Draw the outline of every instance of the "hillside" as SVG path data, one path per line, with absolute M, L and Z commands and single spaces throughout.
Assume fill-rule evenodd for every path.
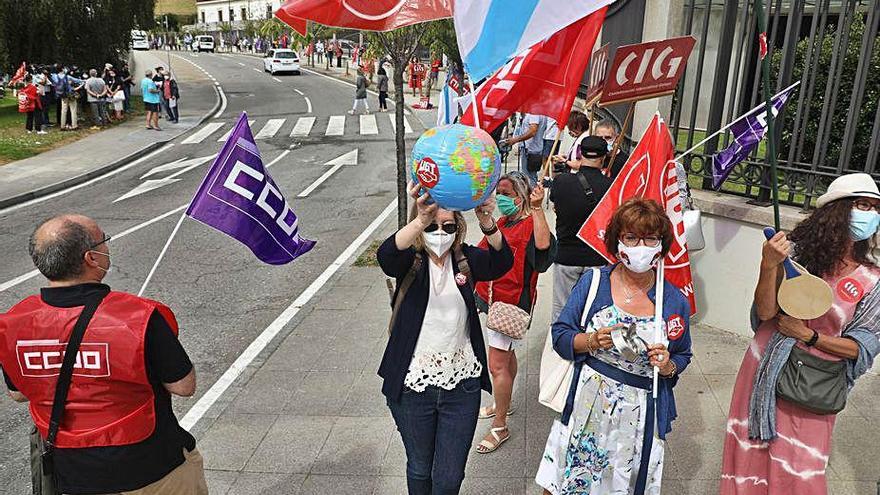
M 192 15 L 196 14 L 196 0 L 156 0 L 155 13 L 158 14 L 167 14 Z

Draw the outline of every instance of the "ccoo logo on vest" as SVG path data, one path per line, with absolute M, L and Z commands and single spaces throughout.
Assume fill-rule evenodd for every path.
M 22 376 L 40 378 L 59 376 L 66 349 L 67 343 L 62 343 L 57 340 L 48 340 L 18 341 L 16 345 L 16 353 Z M 94 377 L 110 377 L 109 360 L 109 343 L 82 343 L 77 353 L 73 369 L 73 376 Z

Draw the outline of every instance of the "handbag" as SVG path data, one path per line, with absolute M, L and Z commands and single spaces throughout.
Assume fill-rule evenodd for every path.
M 686 207 L 683 212 L 683 220 L 688 251 L 699 251 L 705 248 L 705 240 L 702 229 L 701 216 L 701 210 L 694 207 L 693 200 L 690 194 L 690 190 L 688 186 L 686 200 Z
M 552 336 L 552 331 L 549 331 L 546 338 L 541 360 L 539 380 L 539 402 L 557 412 L 561 414 L 565 407 L 570 390 L 574 372 L 574 362 L 563 358 L 553 349 Z M 581 319 L 581 329 L 585 328 L 591 307 L 596 297 L 601 276 L 599 268 L 593 268 L 590 288 L 585 304 Z
M 531 315 L 518 306 L 498 301 L 493 302 L 493 290 L 494 282 L 489 282 L 489 306 L 486 323 L 487 328 L 505 335 L 515 340 L 521 340 L 525 335 L 529 327 L 531 319 Z
M 835 414 L 844 409 L 847 400 L 846 365 L 845 361 L 831 361 L 820 358 L 794 345 L 787 361 L 783 366 L 776 385 L 776 396 L 782 398 L 816 414 L 824 415 Z
M 112 101 L 117 102 L 121 102 L 125 100 L 125 96 L 124 91 L 120 90 L 115 93 L 114 93 L 112 97 Z
M 55 478 L 54 459 L 54 446 L 60 425 L 63 419 L 65 405 L 73 374 L 73 369 L 81 342 L 87 327 L 101 302 L 106 294 L 102 294 L 86 303 L 71 332 L 57 380 L 48 428 L 47 437 L 43 439 L 38 429 L 34 427 L 30 435 L 32 487 L 34 495 L 61 495 Z

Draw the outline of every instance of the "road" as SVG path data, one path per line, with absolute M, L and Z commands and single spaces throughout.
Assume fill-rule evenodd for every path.
M 182 342 L 196 366 L 200 388 L 195 398 L 175 401 L 175 410 L 181 418 L 242 353 L 396 198 L 392 113 L 378 113 L 363 118 L 347 115 L 355 89 L 347 84 L 316 73 L 272 76 L 263 72 L 261 59 L 244 56 L 184 53 L 172 55 L 172 64 L 194 64 L 220 85 L 226 104 L 203 124 L 140 161 L 98 181 L 54 197 L 0 211 L 0 248 L 5 254 L 0 270 L 0 309 L 5 310 L 25 296 L 36 293 L 45 281 L 35 274 L 27 250 L 28 235 L 40 220 L 62 212 L 78 212 L 95 218 L 107 233 L 116 237 L 110 244 L 113 268 L 106 280 L 115 290 L 137 292 L 180 215 L 220 147 L 222 140 L 242 111 L 247 112 L 263 158 L 299 218 L 301 235 L 319 241 L 312 253 L 284 267 L 262 265 L 244 246 L 195 221 L 185 220 L 145 295 L 169 303 L 179 318 Z M 24 406 L 0 399 L 0 493 L 28 493 L 27 434 L 30 423 Z M 423 128 L 417 117 L 407 115 L 410 145 Z M 374 109 L 377 101 L 372 95 L 369 102 Z

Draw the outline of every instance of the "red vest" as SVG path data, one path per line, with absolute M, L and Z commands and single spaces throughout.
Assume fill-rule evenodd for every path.
M 513 253 L 514 260 L 512 268 L 501 278 L 493 282 L 493 302 L 498 301 L 510 304 L 517 305 L 525 284 L 524 278 L 525 266 L 527 259 L 527 247 L 533 236 L 534 226 L 533 217 L 529 216 L 511 226 L 507 226 L 507 216 L 498 220 L 498 225 Z M 537 271 L 533 271 L 528 282 L 533 306 L 536 299 L 536 288 L 539 275 Z M 476 294 L 485 301 L 489 301 L 488 293 L 489 282 L 477 282 L 476 287 Z M 477 247 L 488 248 L 488 241 L 484 238 Z
M 147 324 L 154 310 L 158 310 L 176 334 L 178 330 L 174 315 L 169 308 L 157 302 L 121 292 L 110 292 L 103 300 L 87 328 L 77 356 L 63 420 L 55 444 L 61 448 L 78 448 L 127 445 L 143 441 L 153 433 L 156 423 L 154 391 L 147 377 L 144 347 Z M 46 437 L 57 378 L 66 345 L 82 307 L 60 308 L 48 305 L 38 296 L 29 296 L 0 317 L 0 363 L 11 380 L 28 399 L 31 415 L 42 436 Z

